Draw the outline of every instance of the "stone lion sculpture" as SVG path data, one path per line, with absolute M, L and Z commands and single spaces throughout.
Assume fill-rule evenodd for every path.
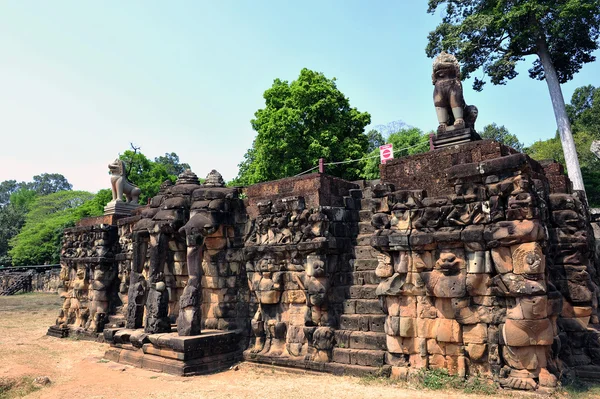
M 438 129 L 438 133 L 465 128 L 473 128 L 478 114 L 477 108 L 473 105 L 467 106 L 464 99 L 462 85 L 460 79 L 460 66 L 455 56 L 442 51 L 435 59 L 433 63 L 432 83 L 435 87 L 433 97 L 439 124 Z
M 138 187 L 129 182 L 126 175 L 126 163 L 120 159 L 117 159 L 108 165 L 109 171 L 111 175 L 112 203 L 117 202 L 123 202 L 123 194 L 126 198 L 126 202 L 134 204 L 138 203 L 139 198 L 141 191 Z

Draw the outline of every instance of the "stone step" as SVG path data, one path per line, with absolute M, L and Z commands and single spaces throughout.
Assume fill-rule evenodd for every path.
M 370 211 L 374 213 L 385 212 L 389 212 L 389 207 L 387 198 L 365 198 L 361 200 L 360 209 L 362 210 L 366 210 Z
M 335 274 L 332 278 L 332 284 L 337 288 L 346 290 L 350 286 L 356 286 L 373 285 L 377 286 L 382 280 L 375 274 L 375 271 L 361 271 L 359 272 L 349 272 L 339 273 Z M 348 296 L 344 294 L 344 299 L 348 298 Z
M 340 328 L 344 330 L 358 331 L 362 331 L 366 332 L 370 331 L 379 333 L 384 332 L 384 328 L 385 320 L 387 316 L 383 314 L 342 314 L 340 317 Z
M 370 245 L 362 245 L 358 246 L 354 246 L 353 251 L 353 253 L 356 259 L 377 259 L 379 252 Z
M 354 271 L 368 271 L 377 269 L 378 263 L 377 259 L 355 259 L 354 262 Z
M 358 223 L 359 230 L 359 234 L 372 234 L 375 232 L 375 228 L 371 223 L 370 221 L 366 221 L 362 222 L 362 221 Z
M 381 367 L 385 364 L 385 351 L 381 350 L 345 349 L 347 348 L 333 348 L 333 362 L 346 364 Z
M 387 351 L 386 338 L 386 334 L 378 332 L 369 332 L 345 330 L 336 330 L 335 333 L 336 345 L 338 348 L 353 349 L 376 350 L 383 351 Z
M 349 299 L 378 299 L 377 294 L 376 296 L 376 291 L 378 284 L 365 284 L 363 285 L 354 285 L 349 287 Z
M 358 218 L 360 222 L 370 222 L 373 215 L 373 212 L 369 210 L 360 210 L 358 214 Z
M 360 234 L 356 237 L 355 241 L 355 245 L 358 246 L 371 246 L 371 239 L 373 235 L 371 234 Z
M 343 314 L 384 314 L 380 303 L 378 299 L 348 299 L 343 302 L 344 307 Z

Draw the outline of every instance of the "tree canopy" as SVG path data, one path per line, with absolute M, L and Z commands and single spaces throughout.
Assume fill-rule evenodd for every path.
M 462 76 L 464 80 L 481 67 L 493 84 L 504 84 L 517 76 L 516 64 L 531 55 L 537 56 L 529 70 L 529 77 L 547 82 L 569 174 L 575 189 L 584 189 L 575 146 L 560 84 L 569 81 L 585 64 L 596 60 L 592 54 L 598 47 L 598 39 L 600 35 L 600 0 L 528 0 L 524 1 L 506 0 L 428 0 L 428 12 L 432 13 L 445 4 L 442 22 L 429 35 L 426 52 L 431 58 L 443 50 L 451 51 L 462 64 Z M 475 90 L 482 90 L 485 81 L 476 77 L 473 85 Z
M 514 149 L 519 151 L 523 151 L 524 146 L 513 133 L 512 135 L 505 126 L 499 126 L 495 123 L 485 125 L 482 132 L 480 132 L 480 136 L 484 139 L 491 139 L 502 143 Z
M 291 82 L 275 79 L 272 87 L 264 91 L 265 108 L 259 109 L 251 123 L 257 134 L 252 146 L 247 152 L 239 166 L 239 173 L 236 179 L 237 184 L 245 185 L 292 176 L 317 166 L 319 158 L 324 158 L 327 162 L 348 160 L 361 158 L 369 147 L 368 138 L 363 129 L 370 123 L 370 115 L 350 106 L 349 100 L 337 87 L 335 78 L 330 80 L 324 74 L 304 68 L 297 79 Z M 361 170 L 359 163 L 350 163 L 342 166 L 336 165 L 328 167 L 328 173 L 351 180 L 359 177 Z
M 396 158 L 404 156 L 417 154 L 425 152 L 429 150 L 429 142 L 428 135 L 425 135 L 420 129 L 412 127 L 403 127 L 400 130 L 390 134 L 385 142 L 393 144 L 394 156 Z M 378 146 L 368 154 L 369 158 L 365 161 L 361 177 L 369 180 L 376 179 L 380 177 L 379 167 L 380 163 L 379 152 Z M 406 148 L 407 150 L 399 151 Z
M 64 176 L 60 174 L 54 173 L 51 174 L 47 173 L 42 173 L 44 174 L 34 176 L 32 182 L 28 184 L 28 188 L 36 192 L 40 195 L 46 195 L 57 192 L 65 190 L 71 190 L 72 186 Z
M 37 197 L 64 190 L 71 190 L 71 185 L 63 175 L 54 173 L 42 173 L 44 174 L 34 176 L 32 182 L 18 182 L 15 180 L 7 180 L 0 183 L 0 265 L 6 265 L 11 264 L 11 258 L 9 254 L 10 243 L 11 239 L 19 233 L 25 222 L 26 216 Z
M 581 87 L 575 90 L 570 103 L 566 106 L 573 128 L 575 145 L 580 163 L 585 188 L 589 203 L 593 206 L 600 206 L 600 161 L 590 150 L 591 141 L 600 139 L 600 90 L 590 85 Z M 568 167 L 565 162 L 560 140 L 558 136 L 547 140 L 537 141 L 524 150 L 535 160 L 552 159 L 557 161 Z
M 186 163 L 180 163 L 179 157 L 176 153 L 172 152 L 171 153 L 167 153 L 163 156 L 155 157 L 154 162 L 161 165 L 164 165 L 168 174 L 172 176 L 177 176 L 183 172 L 187 169 L 190 169 L 190 165 Z
M 426 51 L 431 58 L 443 50 L 451 51 L 462 63 L 462 78 L 466 79 L 481 66 L 493 84 L 503 84 L 517 76 L 516 65 L 528 55 L 539 55 L 540 45 L 544 44 L 548 49 L 560 83 L 564 83 L 572 79 L 573 75 L 581 69 L 582 65 L 596 60 L 592 53 L 599 47 L 597 42 L 600 32 L 600 0 L 529 0 L 525 1 L 505 0 L 468 0 L 464 1 L 444 0 L 428 0 L 428 12 L 433 13 L 445 3 L 445 13 L 440 24 L 429 35 Z M 541 80 L 545 79 L 545 72 L 540 59 L 536 57 L 529 72 L 530 77 Z M 475 77 L 474 88 L 480 90 L 486 82 Z
M 158 157 L 153 161 L 147 158 L 143 153 L 139 152 L 135 149 L 126 151 L 120 155 L 120 159 L 126 162 L 128 173 L 128 179 L 141 189 L 140 203 L 145 204 L 149 198 L 153 197 L 158 193 L 160 185 L 167 179 L 174 183 L 177 179 L 177 175 L 190 167 L 187 163 L 180 163 L 178 155 L 174 152 L 165 154 L 165 156 Z
M 91 216 L 80 206 L 94 198 L 94 194 L 82 191 L 60 191 L 51 194 L 35 197 L 30 209 L 25 218 L 25 223 L 19 233 L 10 240 L 11 249 L 9 251 L 13 265 L 29 265 L 55 263 L 59 263 L 61 241 L 63 229 L 72 225 L 82 217 Z

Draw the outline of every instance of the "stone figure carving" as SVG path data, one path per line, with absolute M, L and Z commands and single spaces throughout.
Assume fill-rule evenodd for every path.
M 286 324 L 277 319 L 277 306 L 279 305 L 284 286 L 283 277 L 284 279 L 283 266 L 275 259 L 268 256 L 257 261 L 254 268 L 256 271 L 248 282 L 250 290 L 256 295 L 258 306 L 256 313 L 251 321 L 251 325 L 256 339 L 252 352 L 268 354 L 275 356 L 281 355 L 285 349 Z
M 69 318 L 74 318 L 74 327 L 85 327 L 87 321 L 89 316 L 89 311 L 87 304 L 88 299 L 87 296 L 89 282 L 87 278 L 87 271 L 85 266 L 78 266 L 76 274 L 76 279 L 71 284 L 70 307 L 69 312 L 73 315 Z
M 187 336 L 201 334 L 201 288 L 202 264 L 205 238 L 216 232 L 219 226 L 214 215 L 207 211 L 200 211 L 194 215 L 186 225 L 178 231 L 186 235 L 187 249 L 187 262 L 189 277 L 183 292 L 179 300 L 179 304 L 180 308 L 177 320 L 177 327 L 179 336 Z
M 438 133 L 466 128 L 474 129 L 474 125 L 478 115 L 478 109 L 473 105 L 466 105 L 463 94 L 463 90 L 460 78 L 460 65 L 453 55 L 442 52 L 436 58 L 433 63 L 432 82 L 435 87 L 433 97 L 439 124 L 438 129 Z
M 111 203 L 119 202 L 123 202 L 123 196 L 125 196 L 128 203 L 137 204 L 142 190 L 127 180 L 126 166 L 125 162 L 117 158 L 114 162 L 110 163 L 108 166 L 111 177 L 112 200 Z

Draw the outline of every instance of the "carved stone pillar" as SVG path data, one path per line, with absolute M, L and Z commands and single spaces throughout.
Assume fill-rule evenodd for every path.
M 133 233 L 133 250 L 131 266 L 130 281 L 128 293 L 127 318 L 126 327 L 132 329 L 141 328 L 143 325 L 143 319 L 144 307 L 147 291 L 147 283 L 142 274 L 145 261 L 148 244 L 147 239 L 147 235 L 137 232 Z
M 187 262 L 189 278 L 179 303 L 180 308 L 177 320 L 177 331 L 180 336 L 200 335 L 201 331 L 201 281 L 203 250 L 203 237 L 195 235 L 187 235 Z
M 150 256 L 149 275 L 148 294 L 146 302 L 146 319 L 145 332 L 151 334 L 171 332 L 171 324 L 168 315 L 169 296 L 164 279 L 164 268 L 168 246 L 168 238 L 164 233 L 155 231 L 150 233 Z

